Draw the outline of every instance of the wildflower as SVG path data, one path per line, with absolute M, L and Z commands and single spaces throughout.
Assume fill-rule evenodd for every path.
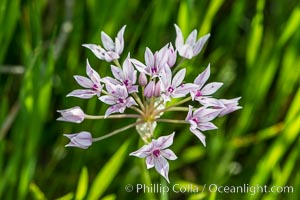
M 111 70 L 114 77 L 124 85 L 126 86 L 128 93 L 137 92 L 138 90 L 138 86 L 133 84 L 137 83 L 136 82 L 137 78 L 137 71 L 135 70 L 134 69 L 130 61 L 129 60 L 129 55 L 125 60 L 123 64 L 122 69 L 113 65 L 111 65 Z
M 182 82 L 185 76 L 186 70 L 187 69 L 182 69 L 172 78 L 172 73 L 170 68 L 166 66 L 165 70 L 160 79 L 161 81 L 161 85 L 162 97 L 164 100 L 165 101 L 170 101 L 172 96 L 172 98 L 178 98 L 186 96 L 192 89 L 196 88 L 196 85 L 190 83 L 184 84 L 182 84 Z
M 88 132 L 83 131 L 78 133 L 72 134 L 65 134 L 63 135 L 70 139 L 70 142 L 66 145 L 64 146 L 69 147 L 78 147 L 83 149 L 87 149 L 91 145 L 93 141 L 92 142 L 92 137 L 90 133 Z
M 136 151 L 129 154 L 129 155 L 134 156 L 141 158 L 146 158 L 146 162 L 147 168 L 148 169 L 155 167 L 156 171 L 160 174 L 169 182 L 168 174 L 169 170 L 169 164 L 167 160 L 166 159 L 170 160 L 174 160 L 178 158 L 177 157 L 173 151 L 169 149 L 165 149 L 172 145 L 175 132 L 173 132 L 173 133 L 167 136 L 163 136 L 158 138 L 159 139 L 154 139 L 148 144 L 143 146 L 143 147 Z
M 189 35 L 185 43 L 184 44 L 184 40 L 182 32 L 180 28 L 175 24 L 176 34 L 176 39 L 175 44 L 177 52 L 178 50 L 179 55 L 185 58 L 190 59 L 195 56 L 199 54 L 203 47 L 206 42 L 210 36 L 210 34 L 208 34 L 202 37 L 197 41 L 196 42 L 197 34 L 197 30 L 193 30 Z
M 223 107 L 215 107 L 215 109 L 220 109 L 220 112 L 218 116 L 221 117 L 225 115 L 240 109 L 243 107 L 239 106 L 238 105 L 238 101 L 242 98 L 240 97 L 232 99 L 230 99 L 226 100 L 228 99 L 222 99 L 218 100 L 225 106 Z
M 131 61 L 135 66 L 139 72 L 149 75 L 152 78 L 159 77 L 162 71 L 167 64 L 167 63 L 169 56 L 168 49 L 167 45 L 161 49 L 153 54 L 151 50 L 147 47 L 145 53 L 145 61 L 146 65 L 135 59 L 131 59 Z
M 108 62 L 119 59 L 122 52 L 123 52 L 124 46 L 124 40 L 123 36 L 125 31 L 126 25 L 124 25 L 118 33 L 117 36 L 114 41 L 104 32 L 102 30 L 101 34 L 101 38 L 104 49 L 101 46 L 93 44 L 84 44 L 81 46 L 83 46 L 91 50 L 98 59 L 104 60 Z
M 59 112 L 62 116 L 57 119 L 59 121 L 64 121 L 77 123 L 81 123 L 84 119 L 85 115 L 81 108 L 77 106 L 72 108 L 64 110 L 60 110 L 56 111 Z
M 96 71 L 92 69 L 87 59 L 86 68 L 86 73 L 89 78 L 83 77 L 84 76 L 75 75 L 74 77 L 77 83 L 87 89 L 78 89 L 73 91 L 67 95 L 67 97 L 71 96 L 80 98 L 87 99 L 92 97 L 95 95 L 100 96 L 102 90 L 101 79 L 99 75 Z
M 106 88 L 109 94 L 110 95 L 105 95 L 100 97 L 99 99 L 103 102 L 111 106 L 106 110 L 105 117 L 109 116 L 110 114 L 118 112 L 123 113 L 126 108 L 126 107 L 130 107 L 133 105 L 137 105 L 137 104 L 133 98 L 128 96 L 128 93 L 126 87 L 123 85 L 115 85 L 109 82 L 106 82 Z
M 219 103 L 221 102 L 214 101 L 214 99 L 208 98 L 210 99 L 205 98 L 213 94 L 224 84 L 220 82 L 215 82 L 209 83 L 204 86 L 204 85 L 207 81 L 210 75 L 210 63 L 207 68 L 200 74 L 195 78 L 194 83 L 194 84 L 198 86 L 193 90 L 191 90 L 190 95 L 191 93 L 192 100 L 196 100 L 203 104 L 204 105 L 218 106 L 222 106 L 223 105 Z
M 221 111 L 217 109 L 213 109 L 202 107 L 201 107 L 195 110 L 194 112 L 192 111 L 193 107 L 191 106 L 189 106 L 189 110 L 187 116 L 185 120 L 190 123 L 190 131 L 198 137 L 203 144 L 205 146 L 206 146 L 205 139 L 205 137 L 201 131 L 203 131 L 217 129 L 217 127 L 211 122 L 210 121 L 216 118 L 220 112 Z

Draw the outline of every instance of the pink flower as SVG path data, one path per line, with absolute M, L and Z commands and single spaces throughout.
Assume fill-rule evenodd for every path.
M 146 158 L 146 162 L 147 168 L 148 169 L 155 167 L 156 171 L 160 174 L 169 182 L 168 174 L 169 170 L 169 164 L 167 160 L 166 159 L 170 160 L 174 160 L 178 158 L 177 157 L 173 151 L 169 149 L 165 149 L 172 145 L 175 132 L 173 132 L 173 133 L 167 136 L 163 136 L 158 138 L 157 140 L 153 139 L 149 144 L 145 145 L 138 150 L 129 154 L 129 155 L 134 156 L 141 158 Z
M 215 109 L 220 109 L 220 112 L 218 116 L 221 117 L 225 115 L 240 109 L 243 107 L 239 106 L 238 105 L 238 101 L 242 98 L 240 97 L 232 99 L 221 99 L 219 100 L 221 104 L 225 106 L 221 107 L 215 107 Z
M 167 63 L 169 56 L 169 50 L 167 45 L 166 44 L 163 48 L 153 54 L 151 50 L 147 47 L 145 53 L 145 61 L 146 65 L 145 65 L 141 62 L 135 59 L 130 59 L 131 61 L 139 72 L 149 75 L 151 78 L 158 77 L 160 76 L 161 72 L 165 67 L 167 64 Z
M 190 59 L 195 56 L 199 54 L 203 47 L 206 42 L 210 36 L 210 34 L 208 34 L 202 37 L 197 41 L 196 42 L 197 34 L 197 30 L 193 30 L 190 34 L 186 40 L 185 44 L 182 32 L 180 28 L 175 24 L 176 34 L 176 38 L 175 42 L 176 50 L 178 51 L 179 55 L 185 58 Z
M 117 36 L 114 41 L 104 32 L 102 30 L 101 34 L 101 38 L 102 42 L 104 48 L 94 44 L 85 44 L 81 45 L 89 49 L 93 52 L 96 57 L 102 60 L 106 60 L 108 62 L 119 59 L 122 52 L 123 52 L 124 46 L 124 39 L 123 37 L 126 26 L 125 24 L 118 33 Z
M 89 78 L 83 77 L 84 76 L 75 75 L 74 77 L 77 83 L 87 89 L 78 89 L 73 91 L 67 95 L 67 97 L 71 96 L 80 98 L 87 99 L 92 97 L 95 95 L 100 96 L 102 89 L 103 86 L 100 83 L 101 79 L 99 75 L 96 71 L 92 69 L 87 59 L 86 68 L 86 73 Z
M 123 113 L 124 111 L 127 107 L 131 107 L 133 105 L 137 105 L 137 104 L 133 98 L 128 96 L 128 93 L 126 87 L 123 85 L 115 85 L 109 82 L 106 82 L 106 88 L 109 94 L 110 95 L 106 95 L 99 97 L 100 100 L 105 103 L 111 106 L 106 110 L 105 117 L 109 116 L 110 114 L 118 112 Z
M 172 96 L 172 98 L 178 98 L 186 96 L 189 92 L 197 87 L 196 85 L 190 83 L 184 84 L 182 84 L 182 82 L 185 76 L 186 70 L 187 69 L 181 69 L 178 73 L 174 75 L 173 80 L 172 77 L 172 73 L 170 68 L 169 67 L 165 67 L 164 73 L 162 73 L 162 75 L 160 79 L 161 83 L 161 87 L 162 97 L 164 100 L 165 101 L 170 101 Z
M 189 111 L 185 120 L 190 123 L 190 131 L 197 136 L 199 140 L 203 143 L 204 146 L 206 146 L 205 139 L 205 137 L 201 131 L 203 131 L 217 129 L 217 127 L 211 122 L 210 121 L 214 119 L 219 115 L 220 111 L 221 110 L 216 109 L 212 109 L 203 107 L 200 108 L 195 110 L 194 112 L 192 111 L 193 107 L 191 106 L 189 106 Z
M 194 83 L 194 84 L 198 86 L 193 90 L 192 89 L 190 93 L 193 101 L 194 100 L 199 101 L 202 105 L 209 106 L 222 106 L 222 104 L 214 99 L 212 98 L 208 98 L 210 94 L 211 95 L 213 94 L 224 84 L 220 82 L 215 82 L 209 83 L 204 86 L 204 85 L 207 81 L 210 75 L 210 63 L 207 68 L 200 74 L 195 78 Z
M 113 65 L 111 65 L 111 70 L 114 77 L 124 85 L 126 86 L 128 93 L 137 92 L 138 90 L 138 86 L 133 84 L 137 83 L 136 82 L 137 78 L 137 72 L 134 68 L 129 60 L 129 55 L 128 55 L 123 64 L 122 69 Z
M 58 112 L 63 116 L 56 119 L 59 121 L 64 121 L 77 123 L 81 123 L 84 119 L 85 115 L 83 111 L 82 111 L 80 107 L 76 106 L 77 107 L 69 108 L 71 109 L 61 110 L 56 111 Z
M 72 134 L 65 134 L 63 135 L 70 139 L 70 142 L 66 145 L 64 146 L 69 147 L 78 147 L 83 149 L 87 149 L 91 145 L 93 141 L 92 142 L 92 137 L 90 133 L 88 132 L 83 131 L 78 133 Z

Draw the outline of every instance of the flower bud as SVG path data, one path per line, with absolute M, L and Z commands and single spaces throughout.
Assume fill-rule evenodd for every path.
M 63 135 L 70 139 L 70 142 L 66 145 L 64 146 L 69 147 L 76 147 L 84 149 L 87 149 L 90 145 L 91 147 L 92 142 L 92 138 L 91 133 L 83 131 L 84 132 L 81 132 L 73 134 L 65 134 Z
M 160 97 L 161 95 L 161 84 L 160 80 L 156 83 L 154 91 L 154 96 L 156 97 Z
M 63 116 L 56 119 L 59 121 L 64 121 L 76 123 L 81 123 L 84 119 L 85 115 L 83 111 L 82 111 L 80 107 L 77 106 L 72 108 L 64 110 L 60 110 L 56 111 L 58 112 Z
M 144 92 L 144 96 L 148 98 L 152 97 L 154 94 L 155 86 L 155 82 L 154 81 L 150 81 L 146 87 L 145 88 Z
M 177 57 L 177 51 L 175 51 L 171 43 L 170 44 L 168 51 L 168 55 L 169 53 L 167 63 L 169 67 L 173 67 L 175 65 Z
M 147 78 L 145 74 L 144 73 L 140 73 L 139 78 L 138 82 L 139 80 L 139 85 L 143 86 L 147 85 Z

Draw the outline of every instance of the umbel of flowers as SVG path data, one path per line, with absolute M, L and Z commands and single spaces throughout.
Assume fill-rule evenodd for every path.
M 168 160 L 174 160 L 178 158 L 170 148 L 176 133 L 159 137 L 157 139 L 153 138 L 153 133 L 158 123 L 181 123 L 189 126 L 190 132 L 196 136 L 205 147 L 206 145 L 205 136 L 203 132 L 217 128 L 212 122 L 215 118 L 220 117 L 242 108 L 238 104 L 240 97 L 232 99 L 217 99 L 212 96 L 224 83 L 218 82 L 213 82 L 207 83 L 210 75 L 210 65 L 190 83 L 184 81 L 186 72 L 186 68 L 181 68 L 180 64 L 185 59 L 190 59 L 199 54 L 210 36 L 210 33 L 197 40 L 197 31 L 193 30 L 185 41 L 181 29 L 175 24 L 176 35 L 175 50 L 171 42 L 167 44 L 158 51 L 152 52 L 149 48 L 145 48 L 144 61 L 140 61 L 132 58 L 129 53 L 121 65 L 119 61 L 124 48 L 124 34 L 126 26 L 123 26 L 114 40 L 104 32 L 101 33 L 102 46 L 94 44 L 84 44 L 83 46 L 91 50 L 96 57 L 109 63 L 111 63 L 110 67 L 112 76 L 102 77 L 92 68 L 87 59 L 86 64 L 86 76 L 76 75 L 74 77 L 76 81 L 81 87 L 81 89 L 77 89 L 68 94 L 67 97 L 75 97 L 85 99 L 93 98 L 98 98 L 100 102 L 107 104 L 108 108 L 104 114 L 100 116 L 88 115 L 79 107 L 75 107 L 57 111 L 62 115 L 57 120 L 70 122 L 79 123 L 86 119 L 136 118 L 136 122 L 97 138 L 92 137 L 92 133 L 84 131 L 72 134 L 64 134 L 71 141 L 66 146 L 78 147 L 83 149 L 87 148 L 95 142 L 102 140 L 131 128 L 135 127 L 138 133 L 145 144 L 137 151 L 130 153 L 130 155 L 145 159 L 147 168 L 155 167 L 156 171 L 160 174 L 169 182 L 168 174 L 169 170 L 169 165 Z M 172 111 L 187 112 L 185 119 L 169 119 L 163 118 L 163 113 Z M 124 114 L 127 109 L 134 110 L 129 114 Z M 197 104 L 196 108 L 190 105 L 184 106 L 189 103 Z M 177 56 L 181 56 L 181 62 L 177 62 Z M 178 99 L 182 99 L 178 101 L 172 103 L 173 99 Z

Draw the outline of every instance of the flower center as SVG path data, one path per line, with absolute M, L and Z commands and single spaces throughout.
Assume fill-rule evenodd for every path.
M 122 103 L 124 103 L 124 99 L 120 98 L 118 99 L 118 103 L 124 104 Z
M 155 157 L 159 157 L 160 153 L 160 151 L 161 150 L 157 149 L 153 151 L 153 154 Z
M 95 84 L 94 84 L 92 88 L 92 90 L 97 91 L 99 87 Z
M 195 96 L 198 97 L 202 96 L 201 91 L 199 90 L 197 90 L 197 92 Z
M 151 70 L 152 73 L 157 73 L 157 68 L 156 67 L 152 67 Z
M 192 121 L 196 122 L 198 125 L 199 121 L 197 118 L 193 118 Z
M 126 79 L 124 82 L 125 86 L 128 86 L 129 85 L 129 81 Z
M 171 93 L 174 91 L 174 88 L 172 87 L 170 87 L 166 90 Z

